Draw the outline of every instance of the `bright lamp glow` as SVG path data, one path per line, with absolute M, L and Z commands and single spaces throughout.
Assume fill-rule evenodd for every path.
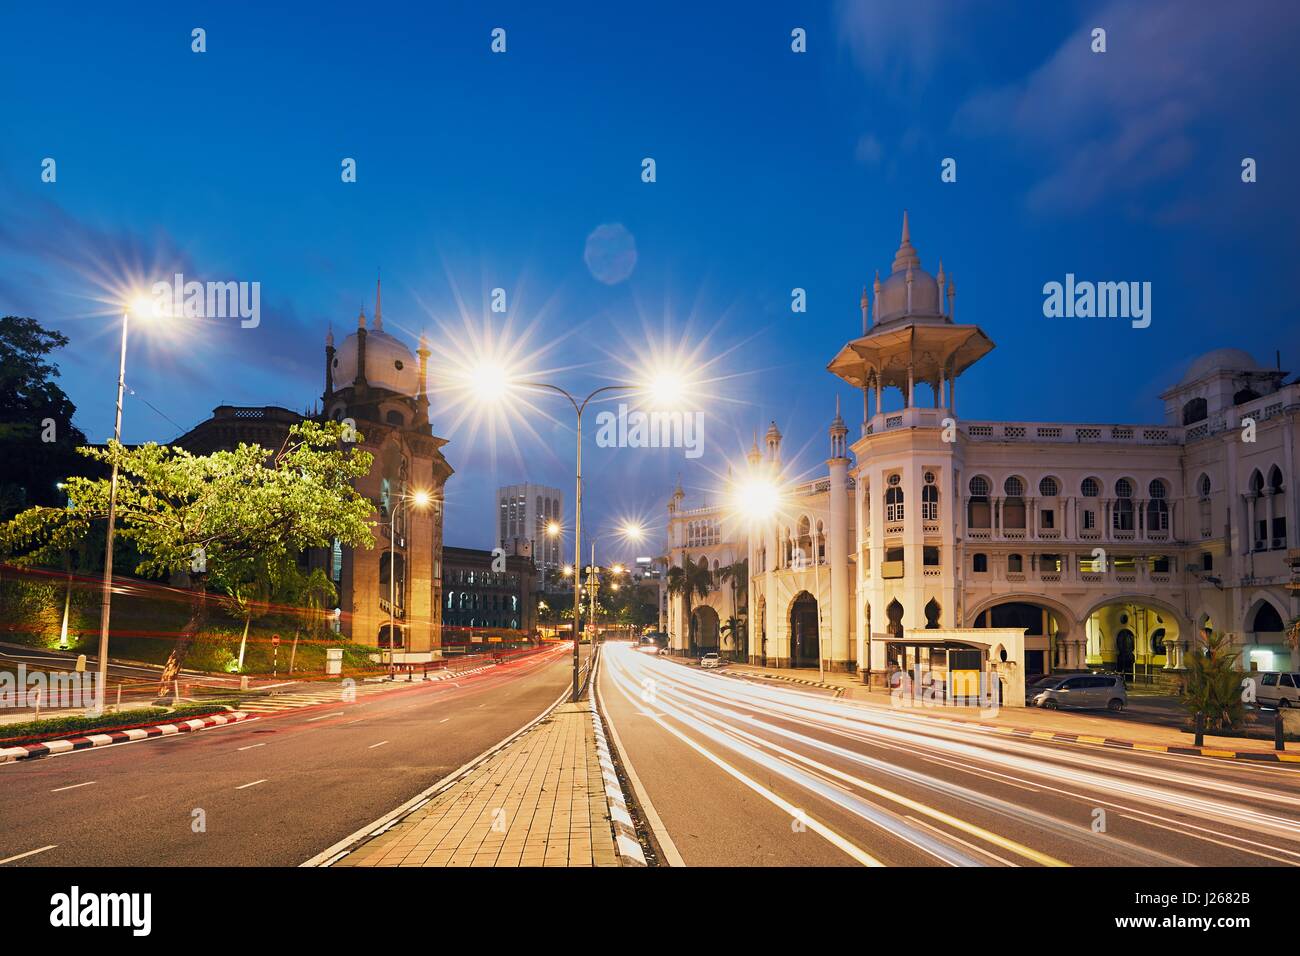
M 509 391 L 510 377 L 504 366 L 494 361 L 485 360 L 472 370 L 469 375 L 470 385 L 479 399 L 489 402 L 499 402 Z
M 644 536 L 644 532 L 641 526 L 636 524 L 628 524 L 623 529 L 624 536 L 635 542 L 641 540 Z
M 431 502 L 431 496 L 426 490 L 417 490 L 411 496 L 411 502 L 418 508 L 424 508 Z
M 560 526 L 557 522 L 551 521 L 546 527 L 546 532 L 548 536 L 555 537 L 559 535 L 561 530 Z
M 738 483 L 733 494 L 733 507 L 740 517 L 752 520 L 765 520 L 774 516 L 780 509 L 781 495 L 777 486 L 772 480 L 759 476 L 754 476 L 745 479 Z

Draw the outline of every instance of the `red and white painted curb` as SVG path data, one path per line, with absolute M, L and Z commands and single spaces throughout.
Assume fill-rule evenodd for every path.
M 5 763 L 138 740 L 188 733 L 250 719 L 254 715 L 236 711 L 230 713 L 151 726 L 112 731 L 5 748 L 0 748 L 0 763 Z

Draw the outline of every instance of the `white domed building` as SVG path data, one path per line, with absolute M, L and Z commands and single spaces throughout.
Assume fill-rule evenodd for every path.
M 861 296 L 862 334 L 845 344 L 827 370 L 863 392 L 862 418 L 853 443 L 838 411 L 829 431 L 827 473 L 795 488 L 786 512 L 753 532 L 740 533 L 719 508 L 692 508 L 676 493 L 669 514 L 669 561 L 676 566 L 715 553 L 748 555 L 747 658 L 753 664 L 852 671 L 879 685 L 894 671 L 920 668 L 939 674 L 975 666 L 998 674 L 1007 703 L 1020 703 L 1024 680 L 1053 671 L 1118 669 L 1136 683 L 1176 685 L 1188 650 L 1206 629 L 1229 634 L 1247 670 L 1300 669 L 1283 631 L 1300 613 L 1292 582 L 1290 549 L 1300 548 L 1296 456 L 1300 386 L 1240 349 L 1218 349 L 1193 361 L 1179 382 L 1162 394 L 1165 420 L 1144 424 L 964 420 L 955 400 L 956 380 L 995 346 L 981 328 L 955 319 L 955 285 L 941 263 L 933 275 L 922 269 L 906 218 L 890 274 Z M 765 454 L 751 450 L 749 469 L 779 474 L 781 435 L 771 427 Z M 676 653 L 695 653 L 685 615 L 670 606 L 669 627 Z M 886 412 L 881 395 L 890 388 L 902 394 L 902 408 Z M 702 547 L 690 531 L 700 526 L 723 528 Z

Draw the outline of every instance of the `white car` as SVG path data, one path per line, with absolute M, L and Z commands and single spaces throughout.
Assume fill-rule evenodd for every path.
M 1259 705 L 1276 708 L 1300 706 L 1300 674 L 1283 672 L 1267 672 L 1257 675 L 1256 696 Z
M 700 668 L 716 668 L 722 665 L 722 660 L 718 654 L 714 652 L 704 654 L 700 659 Z

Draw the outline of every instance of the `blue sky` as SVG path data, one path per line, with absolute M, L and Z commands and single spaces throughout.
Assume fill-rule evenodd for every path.
M 0 314 L 30 315 L 70 336 L 61 367 L 82 428 L 97 441 L 111 430 L 117 335 L 109 290 L 128 276 L 260 281 L 262 326 L 249 331 L 215 320 L 172 337 L 143 331 L 132 340 L 125 439 L 168 441 L 223 402 L 306 407 L 321 393 L 324 331 L 349 332 L 382 267 L 386 327 L 442 342 L 432 375 L 436 389 L 472 330 L 545 348 L 531 364 L 575 390 L 625 376 L 652 340 L 678 342 L 709 362 L 705 457 L 688 462 L 679 450 L 586 448 L 587 505 L 602 526 L 636 514 L 662 527 L 664 500 L 679 471 L 693 502 L 709 496 L 754 429 L 775 418 L 809 475 L 824 456 L 837 393 L 854 436 L 861 401 L 824 366 L 860 328 L 859 290 L 892 261 L 904 207 L 925 268 L 942 260 L 957 282 L 957 320 L 980 324 L 998 347 L 961 379 L 962 417 L 1106 422 L 1159 420 L 1158 396 L 1198 353 L 1229 344 L 1300 371 L 1300 338 L 1294 322 L 1296 74 L 1287 49 L 1300 9 L 1286 2 L 1006 3 L 911 1 L 851 4 L 491 4 L 323 4 L 310 16 L 239 3 L 33 6 L 5 6 L 0 32 Z M 438 393 L 433 429 L 449 439 L 448 544 L 489 546 L 492 487 L 525 479 L 560 485 L 572 510 L 572 431 L 561 407 L 544 403 L 513 422 L 514 444 L 465 418 Z M 1116 320 L 1043 318 L 1042 286 L 1070 272 L 1087 279 L 1151 281 L 1154 319 L 1146 330 Z M 601 224 L 621 224 L 636 240 L 636 268 L 614 285 L 596 280 L 583 258 L 585 239 Z M 493 287 L 507 289 L 507 316 L 488 310 Z M 340 182 L 341 158 L 357 159 L 358 182 Z M 1243 185 L 1239 164 L 1255 157 L 1260 181 Z M 790 313 L 792 288 L 807 289 L 808 312 Z M 489 52 L 492 28 L 507 30 L 507 53 Z M 1089 51 L 1094 26 L 1107 29 L 1107 53 Z M 191 53 L 191 28 L 207 30 L 207 53 Z M 807 30 L 807 54 L 790 51 L 792 28 Z M 939 181 L 944 157 L 957 159 L 957 183 Z M 642 158 L 656 159 L 658 182 L 641 182 Z M 57 183 L 41 182 L 43 158 L 57 160 Z

